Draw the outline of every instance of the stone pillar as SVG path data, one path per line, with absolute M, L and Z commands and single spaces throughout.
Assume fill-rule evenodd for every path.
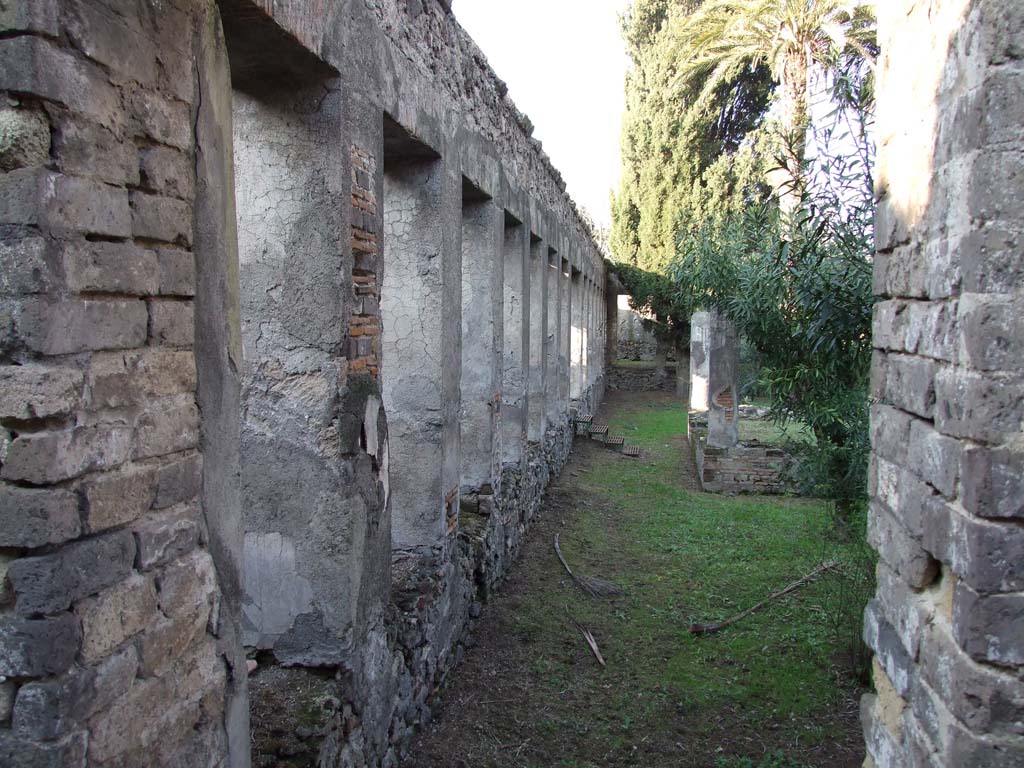
M 861 708 L 870 765 L 885 768 L 901 766 L 1024 766 L 1024 431 L 1024 258 L 1022 252 L 1024 177 L 1021 148 L 1024 141 L 1024 7 L 1018 1 L 898 0 L 879 4 L 878 159 L 874 288 L 880 299 L 875 308 L 873 341 L 869 540 L 879 554 L 878 589 L 865 614 L 865 639 L 874 651 L 875 693 L 864 697 Z
M 548 302 L 546 340 L 546 358 L 545 403 L 548 424 L 558 424 L 563 414 L 560 407 L 560 376 L 559 357 L 561 336 L 560 332 L 562 311 L 560 258 L 557 251 L 549 247 L 546 251 L 547 269 L 547 294 Z
M 502 293 L 503 289 L 503 211 L 493 200 L 480 196 L 470 196 L 464 191 L 463 201 L 462 264 L 462 374 L 461 412 L 462 492 L 478 492 L 486 486 L 493 487 L 501 468 L 501 445 L 500 402 L 503 349 Z
M 529 425 L 528 437 L 530 441 L 539 441 L 543 439 L 546 426 L 546 408 L 545 395 L 546 391 L 547 321 L 548 305 L 547 298 L 547 280 L 548 276 L 546 244 L 538 238 L 531 237 L 529 262 L 530 266 L 530 328 L 529 405 Z
M 691 410 L 708 413 L 708 444 L 713 447 L 728 448 L 738 443 L 737 419 L 738 415 L 738 398 L 739 346 L 735 329 L 731 322 L 717 312 L 695 312 L 691 320 L 691 341 L 690 364 L 691 373 L 690 404 Z
M 502 405 L 502 444 L 503 462 L 516 464 L 522 457 L 527 435 L 528 407 L 529 319 L 528 308 L 529 274 L 529 240 L 526 227 L 506 213 L 503 244 L 504 276 L 504 347 Z
M 460 463 L 458 445 L 459 376 L 461 365 L 461 175 L 449 160 L 425 156 L 425 149 L 384 156 L 384 278 L 380 308 L 384 325 L 381 373 L 390 440 L 390 481 L 393 549 L 419 551 L 442 547 L 457 518 Z

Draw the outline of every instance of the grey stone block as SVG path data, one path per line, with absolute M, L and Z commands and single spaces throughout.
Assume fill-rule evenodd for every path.
M 963 363 L 979 370 L 1015 370 L 1024 356 L 1024 301 L 986 294 L 965 294 L 960 300 L 958 321 L 961 356 Z
M 5 39 L 0 44 L 0 87 L 8 90 L 33 94 L 56 101 L 93 118 L 100 124 L 115 127 L 125 124 L 119 97 L 99 68 L 58 48 L 56 44 L 43 38 L 26 36 Z
M 0 170 L 9 171 L 24 168 L 43 167 L 49 163 L 50 149 L 50 125 L 45 113 L 39 110 L 29 109 L 16 109 L 8 106 L 0 109 Z
M 188 200 L 194 197 L 194 168 L 187 155 L 174 148 L 162 146 L 153 146 L 141 150 L 139 156 L 141 168 L 141 184 L 147 191 L 160 195 Z
M 59 741 L 39 742 L 33 739 L 27 739 L 6 731 L 0 731 L 0 755 L 5 756 L 5 768 L 85 768 L 86 763 L 88 736 L 84 730 L 67 736 Z
M 55 37 L 59 34 L 57 0 L 6 0 L 0 7 L 0 32 L 31 32 Z
M 191 208 L 188 203 L 172 198 L 134 192 L 131 196 L 131 222 L 132 231 L 136 237 L 186 245 L 191 244 Z
M 0 220 L 4 223 L 43 227 L 62 234 L 78 232 L 115 237 L 126 237 L 131 235 L 131 222 L 127 192 L 86 179 L 60 175 L 36 169 L 20 169 L 3 175 L 0 179 Z
M 8 240 L 0 244 L 0 294 L 14 297 L 49 292 L 56 284 L 47 256 L 46 242 L 40 237 L 24 237 L 26 238 Z
M 901 642 L 898 634 L 885 618 L 878 600 L 871 600 L 865 610 L 864 639 L 866 644 L 873 649 L 897 693 L 905 699 L 911 690 L 914 663 L 907 650 Z
M 929 507 L 929 516 L 924 525 L 924 545 L 949 565 L 960 578 L 979 592 L 1007 592 L 1024 590 L 1024 531 L 1019 526 L 1002 524 L 962 514 L 955 506 L 948 504 L 934 504 Z
M 121 531 L 70 544 L 53 553 L 34 557 L 25 557 L 14 561 L 8 568 L 8 578 L 13 589 L 18 613 L 24 615 L 55 612 L 65 610 L 74 602 L 123 580 L 130 574 L 135 554 L 135 543 L 131 532 Z
M 1024 723 L 1019 716 L 1024 709 L 1024 681 L 1011 671 L 975 662 L 957 646 L 943 624 L 935 624 L 923 633 L 919 663 L 922 676 L 939 695 L 950 712 L 974 732 L 1006 736 L 1024 736 Z
M 30 420 L 45 419 L 70 413 L 79 406 L 84 379 L 83 372 L 75 368 L 28 364 L 0 366 L 0 419 Z
M 132 431 L 124 427 L 81 427 L 75 429 L 57 432 L 29 433 L 19 434 L 10 445 L 1 473 L 3 479 L 38 484 L 50 484 L 73 478 L 90 471 L 112 468 L 125 462 L 131 453 Z
M 195 342 L 194 319 L 194 309 L 191 301 L 168 300 L 154 300 L 149 303 L 151 339 L 156 343 L 167 346 L 186 347 L 191 347 Z
M 136 423 L 134 458 L 140 459 L 169 454 L 196 448 L 199 441 L 199 412 L 193 399 L 170 398 L 162 401 L 157 401 L 140 416 Z
M 53 302 L 40 299 L 24 301 L 17 319 L 18 332 L 30 349 L 45 355 L 59 355 L 109 349 L 125 349 L 144 345 L 147 336 L 148 314 L 145 302 L 138 300 L 97 299 L 69 299 Z
M 132 91 L 128 99 L 131 117 L 138 130 L 158 142 L 169 146 L 188 151 L 192 141 L 192 124 L 189 104 L 169 99 L 148 89 L 137 88 Z
M 931 583 L 938 573 L 938 564 L 930 554 L 896 517 L 877 502 L 873 502 L 870 507 L 868 526 L 868 541 L 884 560 L 914 588 L 921 588 Z
M 159 282 L 159 270 L 156 252 L 125 243 L 93 242 L 80 242 L 65 246 L 63 262 L 68 289 L 77 292 L 99 292 L 135 295 L 149 295 L 157 293 Z
M 939 372 L 936 378 L 936 397 L 935 420 L 936 428 L 944 434 L 997 444 L 1002 443 L 1008 435 L 1018 434 L 1024 414 L 1024 384 L 1019 377 L 999 377 L 992 375 L 987 376 L 961 369 L 948 368 Z
M 41 619 L 32 619 L 9 615 L 0 616 L 0 675 L 8 677 L 43 677 L 65 672 L 73 663 L 81 645 L 81 630 L 77 618 L 68 612 Z
M 93 354 L 87 376 L 88 394 L 87 402 L 91 409 L 121 408 L 142 405 L 156 398 L 191 393 L 197 389 L 197 375 L 195 357 L 191 351 L 179 350 L 160 347 L 152 347 L 123 353 Z
M 177 460 L 173 461 L 161 467 L 158 475 L 157 492 L 153 505 L 154 509 L 161 509 L 196 498 L 201 491 L 202 479 L 202 457 L 199 453 Z
M 193 614 L 202 606 L 211 604 L 216 595 L 216 575 L 211 555 L 205 549 L 197 549 L 184 556 L 166 565 L 155 573 L 160 609 L 167 617 L 176 618 Z
M 896 407 L 925 418 L 932 418 L 935 403 L 935 377 L 940 368 L 934 361 L 902 354 L 891 354 L 887 356 L 886 369 L 885 400 Z
M 193 503 L 185 503 L 148 518 L 134 528 L 137 545 L 137 567 L 144 571 L 166 564 L 192 551 L 198 545 L 200 536 L 198 506 Z
M 1006 666 L 1024 665 L 1024 595 L 1018 594 L 1002 595 L 980 595 L 965 584 L 959 583 L 955 588 L 953 611 L 953 634 L 959 646 L 975 660 Z
M 961 443 L 954 439 L 940 434 L 928 423 L 915 419 L 911 425 L 907 461 L 908 468 L 949 499 L 956 496 L 962 449 Z
M 961 242 L 960 249 L 964 275 L 964 290 L 983 293 L 1012 293 L 1024 276 L 1024 265 L 1020 264 L 1021 233 L 1011 226 L 998 222 L 992 222 L 978 229 L 974 229 L 965 235 Z
M 59 170 L 68 175 L 88 177 L 116 185 L 136 186 L 139 182 L 139 166 L 138 151 L 133 142 L 121 138 L 104 125 L 85 119 L 76 113 L 65 112 L 55 115 L 53 149 Z
M 131 23 L 133 15 L 116 13 L 110 7 L 88 0 L 68 0 L 64 14 L 66 30 L 75 47 L 87 56 L 109 68 L 120 79 L 132 79 L 144 84 L 154 83 L 157 78 L 156 48 L 141 41 L 141 30 L 136 23 Z M 129 39 L 137 41 L 133 44 L 128 44 Z
M 195 295 L 195 272 L 194 257 L 191 251 L 172 249 L 159 249 L 157 253 L 159 261 L 159 294 L 164 295 L 190 297 Z
M 5 485 L 0 485 L 0 547 L 34 548 L 50 544 L 57 544 L 75 538 L 81 532 L 77 498 L 73 494 L 63 489 L 29 489 Z
M 961 501 L 966 510 L 983 517 L 1004 518 L 1024 518 L 1024 450 L 1013 448 L 990 449 L 973 445 L 964 450 L 961 474 L 963 491 Z

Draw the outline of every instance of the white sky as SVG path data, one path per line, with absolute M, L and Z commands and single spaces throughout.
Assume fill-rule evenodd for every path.
M 535 125 L 534 137 L 538 138 L 567 183 L 567 191 L 579 205 L 587 209 L 600 226 L 610 226 L 610 192 L 617 187 L 620 167 L 619 139 L 624 101 L 624 79 L 628 64 L 617 17 L 628 5 L 630 0 L 455 0 L 452 7 L 459 21 L 479 45 L 497 75 L 508 83 L 510 96 Z

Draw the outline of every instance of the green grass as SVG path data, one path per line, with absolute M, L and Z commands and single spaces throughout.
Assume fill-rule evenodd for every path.
M 643 447 L 647 461 L 630 463 L 613 454 L 599 454 L 587 477 L 597 512 L 604 503 L 613 511 L 611 525 L 592 513 L 562 538 L 566 556 L 584 572 L 618 580 L 629 592 L 610 612 L 606 603 L 573 599 L 575 613 L 598 637 L 604 655 L 614 663 L 602 676 L 622 722 L 606 721 L 602 735 L 612 747 L 626 741 L 632 729 L 673 727 L 674 715 L 740 708 L 750 723 L 784 723 L 805 719 L 788 737 L 800 748 L 839 738 L 835 728 L 817 716 L 837 703 L 835 634 L 828 617 L 830 592 L 820 582 L 714 636 L 697 637 L 686 631 L 689 623 L 721 620 L 750 606 L 831 558 L 847 559 L 844 547 L 829 540 L 829 519 L 823 504 L 803 500 L 713 496 L 684 490 L 678 481 L 680 457 L 678 437 L 685 429 L 686 410 L 677 404 L 622 408 L 610 421 L 610 430 Z M 543 601 L 551 610 L 532 604 L 524 619 L 538 636 L 551 636 L 554 624 L 565 621 L 557 606 L 565 602 L 564 590 L 552 590 Z M 691 724 L 713 737 L 715 721 L 698 718 Z M 549 671 L 557 685 L 565 684 L 556 667 Z
M 621 368 L 630 369 L 651 370 L 659 368 L 665 365 L 666 363 L 653 360 L 636 360 L 621 359 L 614 361 L 613 366 Z
M 860 733 L 850 703 L 858 691 L 839 667 L 834 587 L 822 580 L 719 633 L 701 638 L 688 633 L 689 623 L 722 620 L 754 604 L 808 572 L 827 558 L 853 561 L 858 548 L 833 541 L 823 504 L 797 499 L 716 496 L 687 490 L 681 481 L 682 443 L 687 412 L 668 398 L 631 396 L 610 417 L 610 429 L 643 449 L 640 462 L 597 448 L 584 464 L 574 462 L 560 486 L 575 502 L 568 522 L 557 529 L 566 558 L 577 572 L 613 580 L 626 588 L 626 595 L 608 601 L 583 597 L 565 577 L 546 544 L 544 560 L 526 563 L 528 587 L 511 610 L 496 604 L 504 632 L 511 633 L 521 645 L 511 663 L 520 665 L 530 701 L 505 705 L 500 717 L 514 720 L 525 747 L 519 760 L 480 759 L 472 765 L 602 768 L 615 766 L 701 766 L 708 768 L 803 768 L 805 754 L 827 759 L 829 768 L 860 765 Z M 568 615 L 592 631 L 609 666 L 599 669 Z

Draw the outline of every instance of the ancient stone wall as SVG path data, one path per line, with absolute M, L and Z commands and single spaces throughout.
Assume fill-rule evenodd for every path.
M 0 6 L 0 201 L 0 574 L 0 764 L 248 766 L 251 762 L 246 653 L 278 688 L 301 690 L 302 675 L 315 674 L 330 690 L 323 729 L 305 746 L 326 765 L 396 765 L 440 682 L 461 653 L 461 637 L 513 560 L 550 477 L 559 471 L 571 447 L 570 410 L 593 410 L 604 387 L 604 263 L 559 177 L 481 53 L 438 0 L 167 0 L 158 4 L 95 0 L 13 0 Z M 276 759 L 262 740 L 254 759 L 261 765 Z M 313 701 L 282 703 L 305 712 Z
M 626 360 L 652 361 L 657 358 L 659 350 L 658 341 L 653 331 L 644 322 L 652 320 L 630 306 L 628 295 L 622 294 L 617 296 L 616 311 L 616 334 L 615 359 Z
M 878 5 L 883 56 L 879 67 L 879 155 L 874 337 L 870 541 L 879 554 L 877 595 L 866 610 L 865 638 L 875 652 L 875 693 L 863 699 L 862 716 L 871 765 L 887 768 L 910 766 L 1024 766 L 1024 527 L 1024 432 L 1024 262 L 1022 258 L 1024 164 L 1024 5 L 1014 0 L 901 0 Z
M 662 364 L 654 364 L 642 366 L 611 364 L 606 371 L 607 388 L 625 391 L 660 391 L 677 392 L 676 363 L 667 362 Z
M 785 451 L 780 448 L 752 441 L 739 443 L 729 448 L 719 448 L 706 444 L 706 439 L 703 435 L 697 439 L 691 439 L 697 471 L 697 476 L 703 490 L 710 493 L 746 493 L 772 495 L 793 492 L 793 485 L 786 480 L 786 473 L 790 460 Z

